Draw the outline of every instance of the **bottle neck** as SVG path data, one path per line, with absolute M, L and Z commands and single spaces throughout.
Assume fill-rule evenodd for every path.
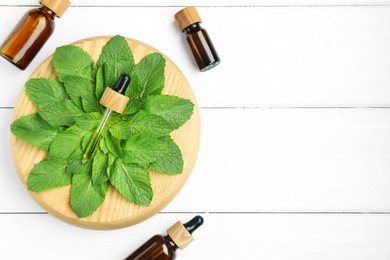
M 45 6 L 43 6 L 39 8 L 40 11 L 47 14 L 49 16 L 54 20 L 55 16 L 56 16 L 54 12 L 52 10 Z
M 174 252 L 178 249 L 178 246 L 177 246 L 169 235 L 163 237 L 166 242 L 167 247 Z
M 195 29 L 201 29 L 200 22 L 196 22 L 198 23 L 194 23 L 186 27 L 183 31 L 184 33 L 188 33 Z

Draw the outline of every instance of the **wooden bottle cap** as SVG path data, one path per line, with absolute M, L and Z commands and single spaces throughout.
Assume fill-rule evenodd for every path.
M 194 240 L 192 236 L 187 230 L 184 226 L 179 220 L 178 222 L 177 222 L 167 230 L 168 235 L 170 236 L 173 241 L 181 250 L 183 249 Z
M 111 88 L 107 86 L 99 102 L 102 105 L 118 113 L 122 113 L 124 110 L 126 106 L 129 101 L 129 97 L 123 95 L 115 91 Z
M 70 5 L 72 3 L 68 0 L 40 0 L 40 3 L 45 6 L 47 7 L 56 14 L 57 17 L 61 17 L 65 12 Z
M 179 26 L 179 27 L 182 32 L 185 28 L 194 23 L 202 22 L 202 21 L 198 13 L 196 8 L 194 6 L 190 6 L 183 9 L 176 13 L 174 17 Z

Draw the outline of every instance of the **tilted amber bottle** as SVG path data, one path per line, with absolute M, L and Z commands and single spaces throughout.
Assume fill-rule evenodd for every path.
M 176 251 L 178 248 L 182 249 L 186 246 L 193 241 L 192 232 L 196 230 L 200 226 L 203 224 L 203 218 L 200 216 L 196 216 L 188 222 L 184 224 L 179 221 L 175 223 L 172 227 L 167 230 L 168 235 L 165 236 L 157 235 L 154 236 L 146 242 L 132 254 L 125 259 L 127 260 L 170 260 L 176 258 Z
M 214 67 L 220 63 L 220 59 L 212 42 L 206 30 L 200 26 L 202 21 L 195 7 L 193 6 L 189 6 L 176 13 L 174 17 L 179 26 L 181 31 L 186 34 L 186 39 L 190 47 L 192 53 L 196 61 L 199 68 L 202 72 L 210 69 Z
M 1 46 L 0 54 L 9 61 L 19 68 L 23 70 L 27 67 L 45 43 L 53 33 L 55 26 L 55 21 L 54 23 L 55 16 L 61 17 L 69 6 L 70 2 L 67 0 L 42 0 L 39 2 L 43 5 L 39 8 L 29 10 L 22 18 Z

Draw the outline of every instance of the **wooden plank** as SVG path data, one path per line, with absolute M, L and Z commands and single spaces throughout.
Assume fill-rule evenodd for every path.
M 367 107 L 390 106 L 390 48 L 390 9 L 381 7 L 362 8 L 358 7 L 338 7 L 320 8 L 316 7 L 244 8 L 198 8 L 204 20 L 204 26 L 208 29 L 222 60 L 222 64 L 210 71 L 201 74 L 197 69 L 185 43 L 173 20 L 173 14 L 180 8 L 174 7 L 138 8 L 104 8 L 87 7 L 72 9 L 58 21 L 55 33 L 27 70 L 22 72 L 10 65 L 4 59 L 0 59 L 0 63 L 2 94 L 0 98 L 0 107 L 13 106 L 19 91 L 28 77 L 37 66 L 59 46 L 90 36 L 119 34 L 143 41 L 162 51 L 175 62 L 187 77 L 196 94 L 200 106 L 209 107 L 330 107 Z M 10 30 L 27 7 L 9 7 L 0 9 L 3 28 L 9 28 L 0 31 L 0 39 L 4 39 Z M 230 18 L 235 16 L 235 21 L 231 23 Z M 79 22 L 81 17 L 88 22 Z
M 389 255 L 388 246 L 390 242 L 390 215 L 292 215 L 284 214 L 280 215 L 232 214 L 203 214 L 205 221 L 204 225 L 193 234 L 195 239 L 191 244 L 182 251 L 178 250 L 178 259 L 224 259 L 228 260 L 245 259 L 271 259 L 310 260 L 314 259 L 339 260 L 388 259 Z M 164 234 L 166 229 L 178 220 L 185 221 L 193 217 L 193 214 L 159 214 L 146 221 L 133 227 L 119 230 L 102 232 L 80 229 L 60 222 L 48 215 L 0 215 L 0 241 L 0 258 L 5 259 L 105 259 L 123 259 L 154 234 Z
M 192 174 L 180 193 L 163 211 L 168 212 L 196 211 L 201 212 L 283 212 L 306 211 L 325 212 L 330 211 L 375 212 L 390 211 L 390 136 L 390 109 L 201 109 L 201 141 L 200 152 Z M 37 207 L 26 196 L 17 178 L 11 162 L 8 150 L 9 142 L 8 138 L 0 140 L 5 158 L 1 155 L 0 163 L 4 173 L 0 175 L 0 212 L 19 211 L 23 212 L 36 211 Z M 12 110 L 0 110 L 1 125 L 8 125 Z M 7 136 L 8 129 L 4 126 L 2 136 Z
M 361 5 L 366 6 L 389 5 L 390 1 L 388 0 L 314 0 L 243 0 L 239 1 L 231 0 L 183 0 L 179 2 L 172 0 L 167 0 L 163 2 L 156 0 L 135 0 L 131 1 L 125 0 L 113 0 L 109 1 L 99 0 L 72 0 L 72 6 L 103 6 L 107 7 L 112 6 L 186 6 L 190 5 L 203 6 L 335 6 L 333 5 L 341 6 L 345 6 Z M 34 5 L 38 5 L 38 0 L 0 0 L 0 6 Z

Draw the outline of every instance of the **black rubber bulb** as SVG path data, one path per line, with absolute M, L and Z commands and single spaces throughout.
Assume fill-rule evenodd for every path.
M 186 223 L 185 222 L 184 226 L 191 235 L 198 227 L 199 227 L 204 223 L 204 219 L 200 216 L 196 216 L 192 219 Z
M 130 83 L 131 79 L 129 75 L 127 74 L 122 74 L 118 79 L 113 89 L 114 90 L 119 93 L 123 95 L 125 95 L 125 93 Z

